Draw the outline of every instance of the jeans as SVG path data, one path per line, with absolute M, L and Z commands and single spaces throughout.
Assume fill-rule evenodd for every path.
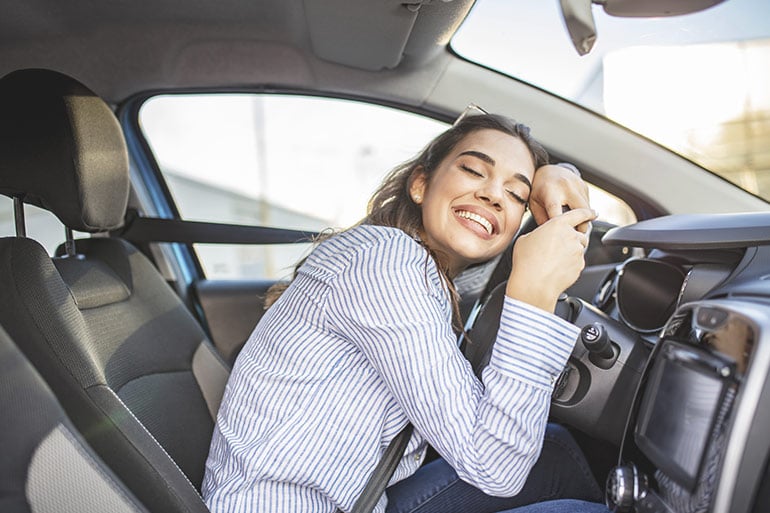
M 522 490 L 514 497 L 493 497 L 462 481 L 448 463 L 440 458 L 423 465 L 415 474 L 387 488 L 388 505 L 385 513 L 609 513 L 602 503 L 602 494 L 579 447 L 565 428 L 555 424 L 548 424 L 546 431 L 541 455 L 532 469 Z

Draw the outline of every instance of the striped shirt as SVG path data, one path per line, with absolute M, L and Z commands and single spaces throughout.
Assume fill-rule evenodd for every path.
M 416 428 L 390 484 L 413 474 L 422 462 L 427 444 L 432 445 L 465 481 L 492 495 L 509 496 L 517 493 L 538 456 L 542 443 L 553 383 L 566 362 L 579 330 L 555 316 L 509 298 L 505 300 L 499 332 L 490 361 L 480 382 L 459 350 L 451 324 L 452 306 L 438 269 L 423 246 L 399 229 L 363 225 L 328 239 L 313 251 L 290 286 L 260 321 L 235 363 L 219 412 L 205 471 L 203 495 L 212 512 L 327 513 L 350 510 L 390 441 L 410 420 Z M 374 511 L 383 512 L 387 501 L 384 495 Z

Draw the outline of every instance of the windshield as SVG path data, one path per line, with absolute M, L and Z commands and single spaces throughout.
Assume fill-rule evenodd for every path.
M 593 6 L 598 38 L 591 53 L 581 58 L 573 47 L 562 20 L 558 1 L 504 0 L 478 0 L 452 42 L 452 48 L 463 57 L 510 75 L 570 100 L 605 116 L 669 148 L 754 194 L 770 201 L 770 0 L 729 0 L 707 10 L 683 16 L 647 19 L 611 17 L 599 6 Z

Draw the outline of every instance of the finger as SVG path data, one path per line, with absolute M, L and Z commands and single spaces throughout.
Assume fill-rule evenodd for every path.
M 576 231 L 578 241 L 583 249 L 587 248 L 589 243 L 589 237 L 585 233 L 578 231 Z
M 582 259 L 587 247 L 588 242 L 583 233 L 572 230 L 572 234 L 569 238 L 568 254 L 575 258 L 579 258 Z
M 582 223 L 575 228 L 578 232 L 582 233 L 587 234 L 591 228 L 591 223 L 589 222 L 584 222 L 586 223 Z M 566 213 L 572 209 L 570 207 L 566 205 L 562 205 L 562 213 Z
M 589 208 L 580 208 L 571 210 L 558 216 L 559 221 L 566 223 L 574 228 L 576 228 L 584 223 L 587 223 L 596 219 L 596 212 Z
M 567 203 L 571 209 L 586 208 L 590 208 L 590 204 L 588 198 L 580 194 L 572 194 L 567 198 Z
M 538 226 L 543 224 L 550 219 L 546 211 L 541 204 L 533 201 L 530 204 L 530 209 L 533 216 Z
M 580 232 L 585 234 L 589 234 L 592 227 L 591 222 L 586 222 L 577 226 L 575 229 Z
M 587 197 L 581 194 L 574 189 L 571 189 L 566 196 L 559 201 L 553 201 L 547 205 L 547 211 L 550 217 L 554 217 L 557 215 L 571 210 L 583 208 L 590 208 L 590 204 Z
M 554 218 L 564 213 L 564 207 L 571 209 L 568 203 L 560 201 L 551 201 L 545 205 L 545 209 L 548 219 Z
M 564 201 L 571 209 L 586 208 L 590 208 L 588 189 L 584 182 L 580 182 L 579 186 L 570 187 L 565 192 L 566 195 Z

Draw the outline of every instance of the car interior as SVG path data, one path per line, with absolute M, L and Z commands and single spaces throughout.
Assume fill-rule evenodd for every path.
M 394 165 L 416 151 L 472 103 L 526 120 L 555 162 L 573 162 L 609 214 L 593 223 L 584 273 L 560 298 L 555 313 L 581 329 L 570 360 L 553 388 L 551 420 L 565 425 L 583 448 L 612 512 L 672 512 L 757 513 L 770 510 L 770 189 L 770 164 L 759 166 L 753 189 L 650 137 L 547 89 L 462 56 L 451 41 L 491 0 L 350 3 L 339 0 L 227 0 L 213 4 L 172 0 L 141 4 L 38 1 L 24 4 L 0 1 L 0 187 L 0 311 L 0 485 L 0 511 L 104 511 L 207 512 L 200 490 L 213 427 L 231 366 L 263 313 L 268 288 L 285 278 L 319 233 L 352 224 L 361 215 L 346 203 L 365 204 L 371 187 Z M 613 36 L 601 16 L 651 20 L 696 15 L 751 0 L 694 0 L 672 11 L 667 2 L 614 0 L 553 2 L 557 28 L 570 52 L 586 57 Z M 500 258 L 470 268 L 456 279 L 466 331 L 460 348 L 479 377 L 494 346 L 514 244 Z M 382 144 L 353 145 L 353 136 L 367 133 Z M 188 128 L 201 131 L 186 147 L 178 144 Z M 239 161 L 247 161 L 249 176 L 229 174 Z M 194 149 L 211 144 L 217 149 L 212 161 Z M 537 227 L 531 216 L 522 224 L 521 235 Z M 354 175 L 330 174 L 348 164 Z M 768 156 L 762 148 L 752 157 L 758 162 Z M 315 204 L 333 214 L 310 213 Z M 233 120 L 246 117 L 247 133 Z M 248 138 L 246 151 L 231 149 Z

